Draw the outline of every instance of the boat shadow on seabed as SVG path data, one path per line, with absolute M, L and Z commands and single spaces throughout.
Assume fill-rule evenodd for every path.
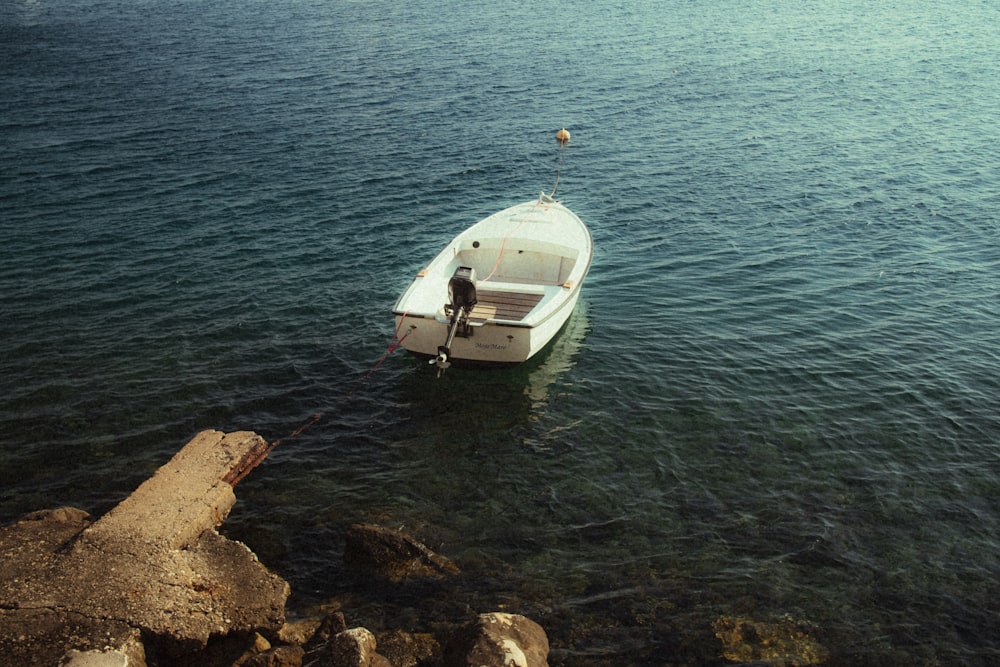
M 437 384 L 448 387 L 447 393 L 467 390 L 472 393 L 489 386 L 491 392 L 503 392 L 504 386 L 529 398 L 532 404 L 544 403 L 547 399 L 550 386 L 575 365 L 590 326 L 585 299 L 581 299 L 561 329 L 543 350 L 530 359 L 515 366 L 507 367 L 464 365 L 453 372 L 442 374 Z M 426 374 L 426 359 L 413 355 L 407 355 L 409 363 L 417 373 L 406 377 L 406 390 L 425 395 L 432 392 L 435 376 Z
M 403 400 L 416 406 L 423 405 L 428 413 L 452 412 L 450 407 L 459 402 L 461 412 L 465 414 L 487 415 L 503 409 L 509 422 L 515 414 L 523 415 L 524 419 L 531 420 L 536 412 L 547 404 L 552 388 L 577 362 L 590 326 L 585 300 L 581 299 L 561 330 L 540 353 L 527 361 L 516 366 L 500 368 L 490 367 L 470 367 L 456 368 L 438 378 L 426 372 L 426 360 L 410 355 L 407 364 L 412 365 L 414 372 L 407 374 L 402 384 Z

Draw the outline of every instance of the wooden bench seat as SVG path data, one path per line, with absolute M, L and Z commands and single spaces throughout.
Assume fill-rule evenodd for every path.
M 478 302 L 470 314 L 470 322 L 477 324 L 484 323 L 489 320 L 497 320 L 520 321 L 541 301 L 543 294 L 539 293 L 529 293 L 508 291 L 478 290 L 477 294 Z

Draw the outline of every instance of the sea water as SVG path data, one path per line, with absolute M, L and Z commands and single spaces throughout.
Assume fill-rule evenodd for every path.
M 498 608 L 527 615 L 547 628 L 554 665 L 651 665 L 724 663 L 720 621 L 793 625 L 828 651 L 828 665 L 987 665 L 1000 660 L 1000 239 L 998 145 L 1000 6 L 990 2 L 811 0 L 459 3 L 455 2 L 2 0 L 0 27 L 0 519 L 64 504 L 100 514 L 121 499 L 201 429 L 250 430 L 283 443 L 236 489 L 240 501 L 223 528 L 293 584 L 292 614 L 339 606 L 356 624 L 412 630 Z M 433 369 L 390 348 L 393 302 L 417 270 L 456 233 L 487 214 L 552 189 L 559 169 L 558 197 L 590 224 L 597 252 L 576 313 L 550 350 L 521 368 L 494 373 Z M 404 528 L 463 567 L 461 578 L 440 588 L 374 592 L 352 584 L 340 561 L 345 529 L 358 520 Z M 573 137 L 560 160 L 554 132 L 565 125 Z

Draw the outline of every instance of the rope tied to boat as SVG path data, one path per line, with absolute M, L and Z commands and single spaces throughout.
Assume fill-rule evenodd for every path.
M 376 364 L 350 389 L 344 393 L 349 398 L 383 363 L 389 356 L 399 348 L 410 332 L 408 330 L 401 338 L 399 334 L 409 311 L 407 310 L 402 315 L 392 338 L 389 342 L 386 351 Z M 263 454 L 262 459 L 276 447 L 286 440 L 294 438 L 302 434 L 306 429 L 322 420 L 324 416 L 324 412 L 316 412 L 298 427 L 286 436 L 278 439 L 269 444 Z
M 553 190 L 550 196 L 554 198 L 558 187 L 563 159 L 564 148 L 570 140 L 571 136 L 570 132 L 564 128 L 563 128 L 556 133 L 556 139 L 560 142 L 559 156 L 559 160 L 557 168 L 557 173 Z
M 493 277 L 497 270 L 503 257 L 509 238 L 514 235 L 543 201 L 545 197 L 544 192 L 543 193 L 529 211 L 524 215 L 516 227 L 513 228 L 503 239 L 497 259 L 492 269 L 488 275 L 478 282 L 487 282 Z M 567 129 L 563 128 L 556 133 L 556 138 L 560 145 L 556 179 L 552 193 L 548 197 L 550 200 L 554 198 L 558 187 L 563 159 L 564 148 L 571 139 L 571 134 Z
M 387 349 L 381 358 L 368 372 L 359 382 L 359 384 L 366 380 L 383 364 L 386 359 L 400 347 L 411 331 L 407 331 L 401 338 L 399 334 L 409 311 L 407 309 L 402 315 L 393 336 L 388 343 Z M 353 393 L 353 389 L 347 394 L 349 395 Z

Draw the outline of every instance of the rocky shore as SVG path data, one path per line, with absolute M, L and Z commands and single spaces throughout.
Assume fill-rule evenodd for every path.
M 694 665 L 754 664 L 775 666 L 830 664 L 830 652 L 815 639 L 815 628 L 788 615 L 763 619 L 729 615 L 691 624 L 677 618 L 672 601 L 683 601 L 684 587 L 652 591 L 648 582 L 630 589 L 572 597 L 572 609 L 549 606 L 551 596 L 483 598 L 462 587 L 462 580 L 504 581 L 504 564 L 459 566 L 405 532 L 372 523 L 354 524 L 346 531 L 342 556 L 351 591 L 345 603 L 333 602 L 295 620 L 286 617 L 290 585 L 265 567 L 249 548 L 216 532 L 236 502 L 232 487 L 252 471 L 274 447 L 252 432 L 202 431 L 119 505 L 96 520 L 80 508 L 40 510 L 0 529 L 0 665 L 96 667 L 197 665 L 204 667 L 539 667 L 554 663 L 608 667 L 621 664 Z M 408 607 L 402 615 L 381 606 L 400 599 L 424 598 L 438 609 L 430 618 Z M 553 633 L 560 645 L 550 653 L 549 634 Z
M 245 545 L 227 539 L 216 532 L 235 502 L 233 486 L 266 456 L 270 446 L 254 433 L 201 432 L 122 503 L 96 521 L 82 509 L 66 508 L 37 511 L 0 530 L 0 664 L 20 665 L 125 666 L 201 665 L 207 667 L 241 666 L 388 667 L 483 665 L 531 667 L 547 665 L 548 639 L 540 625 L 520 615 L 486 611 L 431 634 L 393 631 L 377 636 L 365 627 L 353 627 L 340 611 L 315 619 L 286 622 L 285 607 L 290 591 L 288 583 L 269 571 Z M 458 575 L 459 567 L 404 533 L 375 525 L 355 525 L 349 530 L 344 561 L 371 580 L 393 583 L 440 579 Z

